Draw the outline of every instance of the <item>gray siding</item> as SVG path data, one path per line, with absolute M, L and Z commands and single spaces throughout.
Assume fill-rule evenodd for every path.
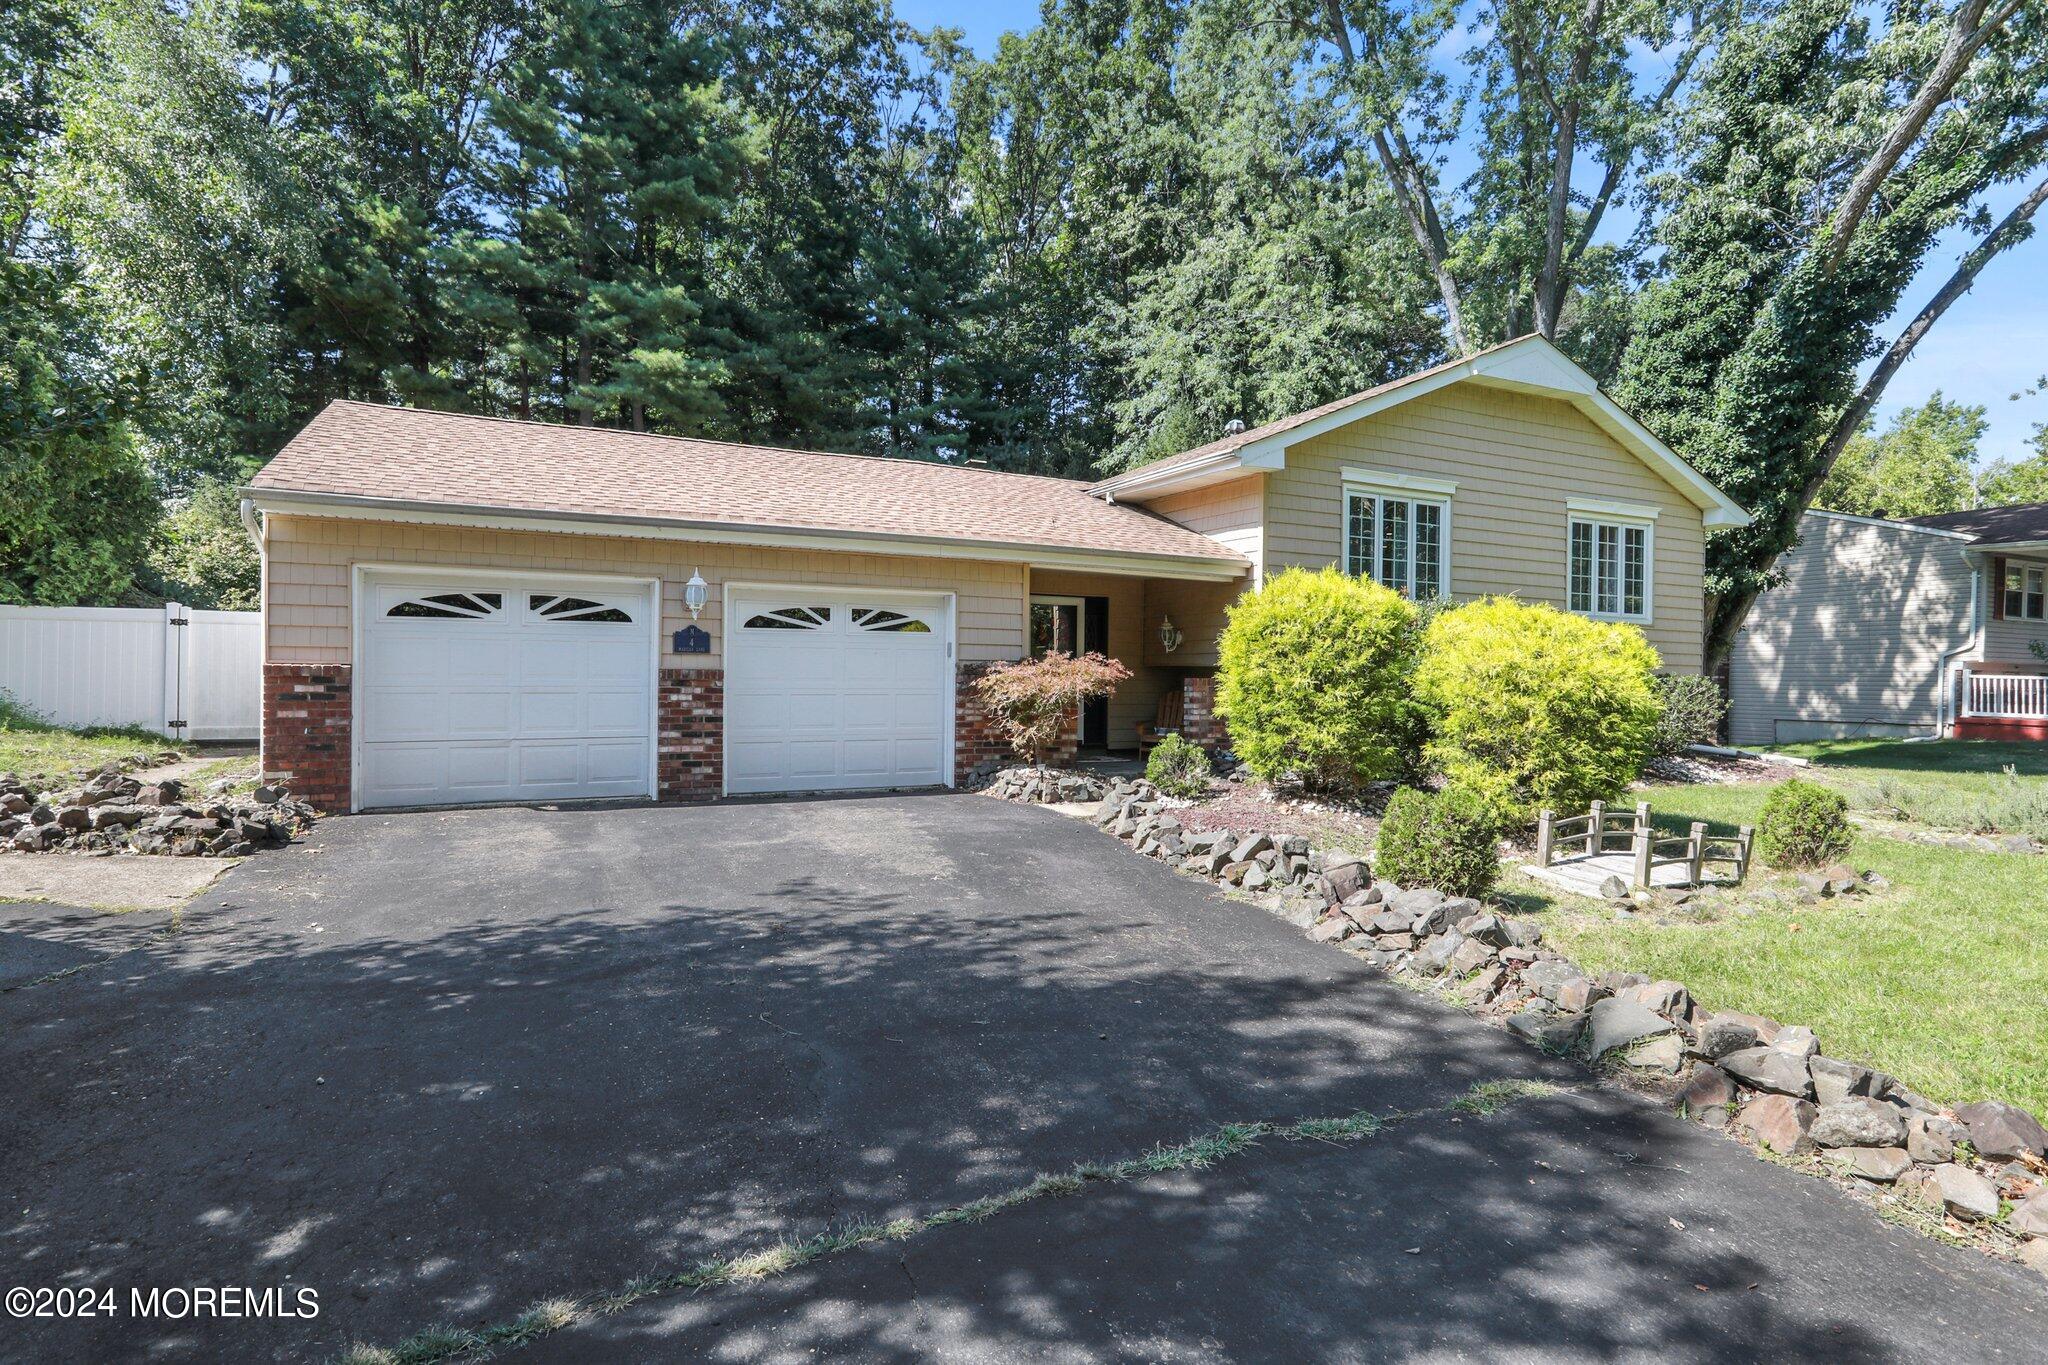
M 1730 734 L 1737 744 L 1767 744 L 1842 735 L 1933 734 L 1939 720 L 1939 659 L 1969 641 L 1970 571 L 1961 553 L 1967 542 L 1894 523 L 1875 523 L 1808 512 L 1802 519 L 1800 543 L 1779 562 L 1787 580 L 1758 600 L 1737 640 L 1730 663 Z

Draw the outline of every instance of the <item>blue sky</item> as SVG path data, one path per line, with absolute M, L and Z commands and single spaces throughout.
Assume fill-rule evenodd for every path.
M 1880 423 L 1939 389 L 1950 399 L 1985 406 L 1989 428 L 1979 450 L 1982 458 L 2024 459 L 2034 424 L 2048 422 L 2048 392 L 2008 401 L 2048 373 L 2048 232 L 2043 232 L 1988 265 L 1970 295 L 1954 304 L 1892 381 L 1878 411 Z M 897 14 L 919 28 L 945 25 L 963 30 L 970 46 L 981 55 L 990 55 L 1003 32 L 1036 26 L 1038 0 L 992 0 L 971 4 L 947 4 L 939 0 L 896 0 Z M 1887 338 L 1929 298 L 1954 269 L 1962 237 L 1933 252 L 1886 333 Z M 1994 213 L 2003 214 L 2022 196 L 2023 186 L 2003 187 L 1989 202 Z

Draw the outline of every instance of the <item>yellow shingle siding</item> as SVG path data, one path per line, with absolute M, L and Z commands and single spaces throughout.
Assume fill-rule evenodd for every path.
M 1661 477 L 1564 401 L 1465 384 L 1427 395 L 1289 448 L 1285 468 L 1266 475 L 1263 565 L 1267 572 L 1294 565 L 1314 567 L 1336 563 L 1342 551 L 1343 471 L 1346 467 L 1454 481 L 1457 489 L 1451 499 L 1450 588 L 1455 599 L 1503 593 L 1565 606 L 1570 497 L 1654 506 L 1652 621 L 1642 628 L 1671 671 L 1697 672 L 1702 658 L 1704 534 L 1701 511 Z
M 664 637 L 690 622 L 682 589 L 694 570 L 711 585 L 710 600 L 699 621 L 713 637 L 710 655 L 664 655 L 664 666 L 719 666 L 722 639 L 722 587 L 726 581 L 801 584 L 841 584 L 955 593 L 959 658 L 966 662 L 1016 658 L 1024 652 L 1024 566 L 979 561 L 805 551 L 613 537 L 441 527 L 350 519 L 274 515 L 267 518 L 266 632 L 270 663 L 347 663 L 351 661 L 350 581 L 354 564 L 401 564 L 614 575 L 661 579 Z

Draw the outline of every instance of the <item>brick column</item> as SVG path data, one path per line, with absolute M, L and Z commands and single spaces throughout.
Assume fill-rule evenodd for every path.
M 1216 748 L 1224 742 L 1223 729 L 1214 712 L 1214 681 L 1212 676 L 1189 675 L 1183 679 L 1183 719 L 1181 730 L 1183 737 L 1205 750 Z
M 660 673 L 657 799 L 666 802 L 718 798 L 722 791 L 723 740 L 723 674 L 721 670 L 662 669 Z
M 965 784 L 974 766 L 988 759 L 1010 761 L 1013 755 L 1000 735 L 974 684 L 988 670 L 986 663 L 956 665 L 954 779 L 956 784 Z
M 329 814 L 347 812 L 350 800 L 352 714 L 350 665 L 265 664 L 263 668 L 261 766 L 265 781 L 285 787 L 294 796 Z

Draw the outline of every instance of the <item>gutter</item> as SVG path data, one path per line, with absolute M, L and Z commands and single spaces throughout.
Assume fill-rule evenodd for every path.
M 1958 554 L 1970 574 L 1970 591 L 1967 618 L 1967 633 L 1963 643 L 1940 656 L 1937 673 L 1937 737 L 1946 738 L 1958 717 L 1950 671 L 1957 657 L 1975 650 L 1981 639 L 1980 605 L 1983 568 L 1972 560 L 1973 549 L 1960 549 Z

